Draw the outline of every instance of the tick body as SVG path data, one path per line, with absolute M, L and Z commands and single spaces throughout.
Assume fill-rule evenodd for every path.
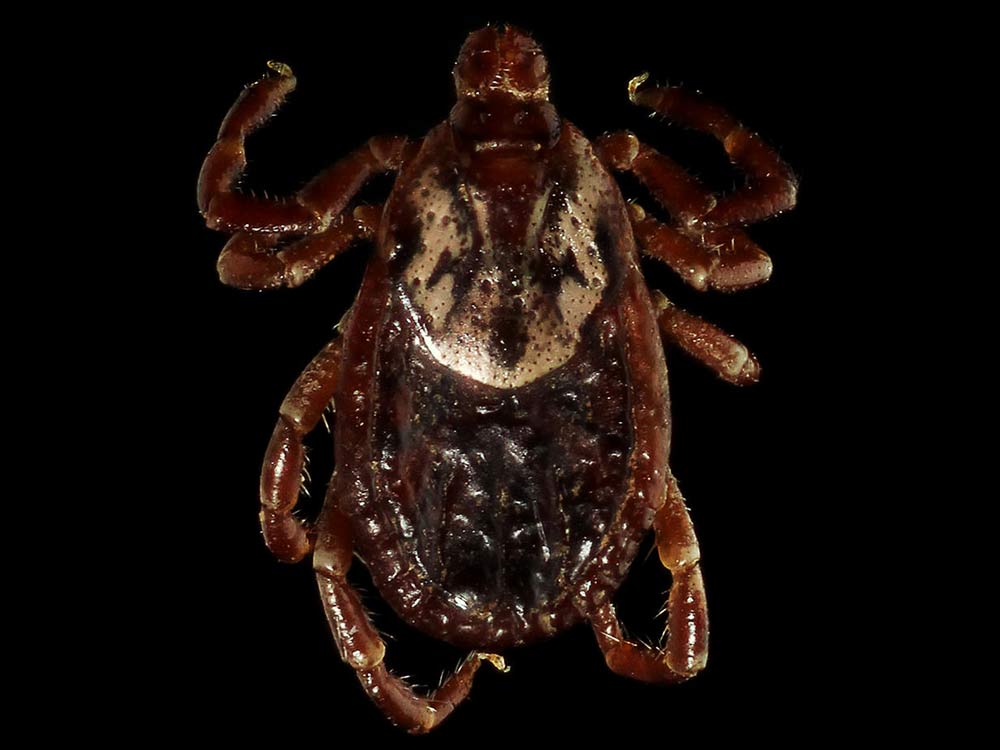
M 271 63 L 273 74 L 248 87 L 227 116 L 199 180 L 199 205 L 210 226 L 234 234 L 218 260 L 222 281 L 249 290 L 299 285 L 355 240 L 372 239 L 376 247 L 357 298 L 337 337 L 311 362 L 284 402 L 261 472 L 261 520 L 265 540 L 278 559 L 294 563 L 310 555 L 339 653 L 388 719 L 412 732 L 430 731 L 466 696 L 482 660 L 505 669 L 499 651 L 548 637 L 578 622 L 589 623 L 612 671 L 640 680 L 677 683 L 696 674 L 707 661 L 708 619 L 696 537 L 669 465 L 670 415 L 663 341 L 676 344 L 734 384 L 754 382 L 758 363 L 738 341 L 648 290 L 637 263 L 640 251 L 659 257 L 697 289 L 737 290 L 764 282 L 771 262 L 739 227 L 793 206 L 795 178 L 772 150 L 721 110 L 679 89 L 641 89 L 642 76 L 628 87 L 633 101 L 718 138 L 748 181 L 742 189 L 718 199 L 667 158 L 625 133 L 606 134 L 593 145 L 548 102 L 548 67 L 535 41 L 517 29 L 488 27 L 469 35 L 454 70 L 458 100 L 448 119 L 417 142 L 401 137 L 377 137 L 323 173 L 290 200 L 250 199 L 232 187 L 245 165 L 243 138 L 274 111 L 296 82 L 287 66 Z M 434 637 L 473 651 L 436 692 L 421 696 L 385 667 L 385 647 L 346 577 L 354 553 L 364 560 L 381 595 L 405 621 Z M 651 526 L 662 563 L 673 575 L 664 643 L 657 649 L 625 640 L 611 600 Z M 294 515 L 304 462 L 303 438 L 333 405 L 336 466 L 319 519 L 312 525 Z M 623 201 L 611 171 L 632 170 L 671 218 L 665 225 Z M 384 206 L 354 206 L 352 200 L 369 175 L 394 170 L 398 178 Z
M 538 150 L 512 146 L 510 153 L 461 151 L 448 124 L 433 131 L 401 176 L 387 204 L 379 258 L 372 263 L 361 299 L 371 301 L 371 316 L 360 311 L 345 330 L 345 345 L 368 353 L 365 368 L 356 367 L 337 404 L 339 416 L 348 408 L 346 393 L 364 393 L 361 419 L 337 421 L 338 466 L 351 467 L 336 477 L 342 512 L 354 517 L 354 541 L 395 610 L 424 631 L 463 646 L 505 648 L 552 634 L 584 617 L 585 607 L 608 598 L 618 585 L 664 491 L 668 420 L 664 363 L 652 306 L 639 276 L 625 203 L 587 141 L 568 124 L 561 124 L 555 142 Z

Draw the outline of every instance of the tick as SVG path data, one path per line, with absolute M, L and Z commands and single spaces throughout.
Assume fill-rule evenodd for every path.
M 209 227 L 231 234 L 217 262 L 222 282 L 243 289 L 298 287 L 358 239 L 376 245 L 358 295 L 336 338 L 308 366 L 285 397 L 260 477 L 261 523 L 266 546 L 283 563 L 310 557 L 337 648 L 373 701 L 392 722 L 415 734 L 435 728 L 466 696 L 483 660 L 504 670 L 501 652 L 588 622 L 610 670 L 633 679 L 665 683 L 685 681 L 706 666 L 709 630 L 698 543 L 681 493 L 668 465 L 670 416 L 663 342 L 675 344 L 731 384 L 756 382 L 759 363 L 741 343 L 647 288 L 638 264 L 640 252 L 661 260 L 697 290 L 736 291 L 768 280 L 772 262 L 741 228 L 794 206 L 796 178 L 772 149 L 721 109 L 682 89 L 646 86 L 645 74 L 628 83 L 632 102 L 717 139 L 746 179 L 742 187 L 720 197 L 629 132 L 608 133 L 592 143 L 550 104 L 547 62 L 535 40 L 512 27 L 487 27 L 469 35 L 453 68 L 458 100 L 447 119 L 418 141 L 395 135 L 372 138 L 287 199 L 254 198 L 236 190 L 245 165 L 244 139 L 273 113 L 297 83 L 289 66 L 271 62 L 269 75 L 246 88 L 229 112 L 199 174 L 198 205 Z M 402 619 L 428 635 L 471 650 L 469 657 L 432 694 L 420 694 L 385 667 L 385 646 L 346 576 L 355 552 L 364 560 L 381 595 Z M 672 574 L 666 637 L 658 648 L 625 639 L 612 599 L 651 526 L 661 562 Z M 310 524 L 295 514 L 304 468 L 303 438 L 315 428 L 329 405 L 334 411 L 335 468 L 319 518 Z M 631 171 L 670 217 L 665 224 L 622 199 L 613 171 Z M 394 171 L 396 181 L 384 205 L 356 205 L 355 196 L 372 174 Z

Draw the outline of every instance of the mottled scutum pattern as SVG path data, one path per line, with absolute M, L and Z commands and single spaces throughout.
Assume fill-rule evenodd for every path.
M 392 229 L 395 240 L 391 268 L 400 280 L 399 292 L 431 356 L 449 368 L 479 382 L 496 387 L 517 388 L 567 363 L 579 348 L 583 324 L 604 297 L 610 283 L 607 255 L 610 251 L 603 211 L 616 190 L 584 140 L 568 127 L 549 162 L 511 159 L 502 165 L 506 181 L 501 188 L 487 184 L 489 174 L 479 180 L 474 169 L 460 169 L 444 138 L 432 134 L 424 150 L 436 153 L 435 161 L 415 165 L 405 189 L 406 200 L 392 207 Z
M 386 328 L 381 345 L 377 392 L 385 395 L 376 406 L 373 426 L 376 445 L 374 487 L 384 518 L 406 559 L 418 568 L 415 576 L 405 576 L 420 586 L 421 611 L 459 620 L 465 612 L 489 615 L 489 625 L 500 641 L 508 633 L 547 628 L 537 620 L 551 617 L 600 548 L 624 501 L 632 442 L 627 374 L 621 334 L 613 311 L 603 310 L 585 328 L 583 353 L 566 366 L 514 392 L 486 386 L 444 369 L 428 354 L 408 324 Z M 393 310 L 392 318 L 406 320 L 402 310 Z

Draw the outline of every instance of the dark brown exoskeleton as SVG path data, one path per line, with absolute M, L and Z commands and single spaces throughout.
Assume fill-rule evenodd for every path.
M 266 544 L 281 561 L 296 562 L 310 554 L 338 651 L 387 718 L 413 732 L 428 732 L 465 697 L 482 660 L 504 669 L 499 650 L 545 638 L 581 621 L 590 623 L 611 670 L 642 681 L 673 682 L 689 679 L 707 663 L 708 623 L 696 536 L 669 464 L 670 416 L 662 338 L 681 347 L 731 383 L 755 382 L 758 363 L 741 343 L 648 290 L 638 267 L 639 250 L 664 261 L 696 289 L 737 290 L 761 283 L 770 276 L 770 260 L 738 227 L 793 207 L 795 178 L 773 151 L 721 110 L 678 88 L 641 88 L 645 75 L 629 83 L 631 101 L 717 138 L 748 179 L 743 188 L 718 199 L 673 162 L 623 131 L 591 143 L 549 104 L 547 63 L 535 41 L 517 29 L 488 27 L 469 35 L 454 70 L 458 100 L 449 118 L 417 143 L 402 137 L 375 137 L 286 200 L 252 199 L 233 188 L 245 165 L 244 138 L 273 112 L 296 83 L 288 66 L 271 62 L 273 74 L 248 87 L 230 111 L 200 173 L 199 206 L 210 227 L 234 234 L 218 259 L 222 281 L 247 290 L 300 285 L 355 240 L 373 238 L 377 249 L 339 337 L 315 358 L 286 397 L 267 453 L 261 480 L 261 521 Z M 419 695 L 384 665 L 385 646 L 346 578 L 354 550 L 366 561 L 379 592 L 403 619 L 430 635 L 474 652 L 432 695 Z M 611 600 L 651 526 L 661 562 L 673 575 L 666 641 L 659 650 L 625 640 Z M 317 523 L 311 526 L 294 515 L 303 472 L 303 441 L 332 400 L 335 408 L 336 469 Z M 669 226 L 626 204 L 609 170 L 631 170 L 670 215 Z M 399 174 L 386 205 L 347 207 L 370 175 L 389 170 Z

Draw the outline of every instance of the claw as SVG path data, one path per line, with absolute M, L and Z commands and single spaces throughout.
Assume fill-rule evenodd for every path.
M 502 673 L 506 673 L 510 671 L 510 667 L 506 665 L 504 658 L 502 656 L 495 654 L 480 652 L 474 652 L 473 657 L 481 661 L 487 661 L 496 669 Z
M 636 93 L 639 87 L 641 87 L 648 79 L 650 75 L 648 71 L 647 71 L 631 79 L 628 84 L 629 99 L 634 104 L 638 104 Z
M 283 77 L 293 77 L 293 73 L 291 67 L 286 64 L 276 61 L 270 60 L 266 62 L 267 67 L 276 72 Z

